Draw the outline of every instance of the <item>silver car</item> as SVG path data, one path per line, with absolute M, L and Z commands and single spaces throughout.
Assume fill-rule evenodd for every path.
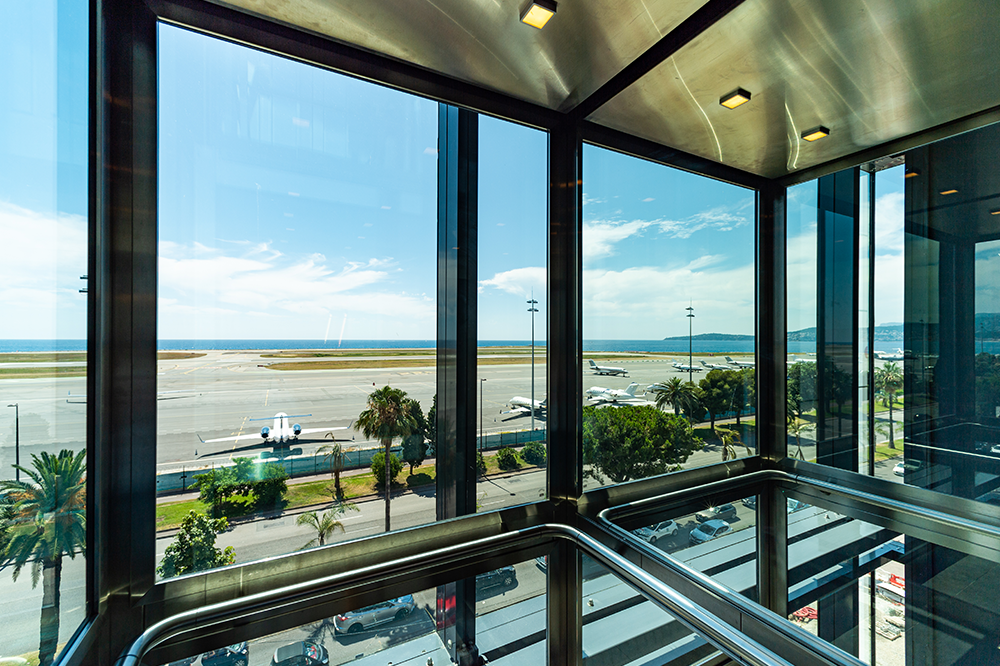
M 678 532 L 678 525 L 672 520 L 668 520 L 646 527 L 642 527 L 632 531 L 635 535 L 651 544 L 655 544 L 660 538 L 672 537 L 676 536 Z
M 725 521 L 717 519 L 713 519 L 700 524 L 690 532 L 689 538 L 692 545 L 701 544 L 727 533 L 730 531 L 730 525 Z
M 379 603 L 334 617 L 334 628 L 337 633 L 356 633 L 369 628 L 405 618 L 416 607 L 412 594 L 397 598 Z

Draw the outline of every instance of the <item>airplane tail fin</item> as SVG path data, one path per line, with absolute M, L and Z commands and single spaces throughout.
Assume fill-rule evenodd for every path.
M 589 366 L 592 368 L 596 368 L 597 366 L 597 365 L 593 359 L 590 359 L 589 362 Z
M 628 395 L 635 396 L 635 393 L 639 385 L 638 383 L 633 382 L 624 390 Z
M 734 362 L 731 358 L 730 356 L 726 356 L 724 357 L 727 363 L 733 364 Z

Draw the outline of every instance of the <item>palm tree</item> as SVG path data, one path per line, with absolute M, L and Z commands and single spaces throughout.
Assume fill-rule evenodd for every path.
M 732 459 L 736 459 L 737 455 L 735 445 L 741 445 L 746 449 L 748 457 L 753 454 L 750 449 L 741 439 L 739 433 L 727 429 L 722 431 L 720 437 L 722 445 L 722 462 Z
M 74 556 L 85 551 L 86 535 L 85 485 L 86 481 L 85 450 L 77 453 L 64 449 L 54 456 L 45 451 L 39 455 L 32 454 L 32 469 L 16 466 L 26 477 L 27 481 L 0 481 L 0 488 L 13 502 L 13 521 L 8 534 L 9 540 L 0 560 L 1 564 L 13 564 L 13 579 L 17 579 L 23 567 L 30 562 L 32 570 L 32 586 L 36 587 L 40 577 L 43 583 L 43 591 L 40 626 L 39 664 L 47 666 L 53 662 L 58 642 L 60 614 L 60 591 L 63 555 Z
M 397 437 L 405 437 L 418 427 L 407 407 L 407 396 L 404 391 L 386 386 L 368 394 L 367 407 L 357 418 L 356 427 L 362 431 L 365 437 L 378 439 L 384 448 L 385 472 L 384 486 L 385 496 L 385 532 L 390 531 L 391 466 L 390 461 L 392 440 Z
M 808 430 L 814 427 L 814 425 L 810 423 L 793 418 L 789 422 L 787 428 L 787 433 L 795 437 L 797 446 L 797 451 L 794 457 L 800 460 L 805 460 L 801 444 L 801 436 Z
M 301 548 L 304 550 L 316 546 L 324 546 L 328 538 L 338 529 L 343 533 L 345 529 L 343 523 L 336 518 L 342 515 L 348 510 L 359 511 L 355 505 L 341 503 L 332 509 L 321 514 L 314 511 L 304 513 L 298 516 L 296 525 L 307 525 L 315 530 L 316 536 Z
M 889 449 L 895 449 L 893 427 L 894 404 L 897 394 L 903 389 L 903 372 L 895 362 L 889 362 L 876 370 L 874 375 L 876 391 L 883 405 L 889 408 Z
M 668 404 L 673 406 L 674 414 L 679 415 L 681 411 L 693 412 L 700 400 L 698 389 L 692 382 L 684 382 L 678 377 L 674 377 L 664 383 L 658 383 L 649 387 L 647 391 L 657 392 L 656 406 L 662 410 Z
M 335 499 L 340 500 L 343 496 L 340 481 L 340 476 L 345 467 L 345 455 L 341 445 L 335 438 L 332 433 L 327 433 L 327 436 L 334 440 L 332 444 L 318 447 L 316 453 L 322 454 L 330 466 L 331 474 L 334 477 Z

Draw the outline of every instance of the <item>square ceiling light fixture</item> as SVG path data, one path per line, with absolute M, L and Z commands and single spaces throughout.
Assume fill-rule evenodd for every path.
M 720 100 L 720 104 L 726 108 L 733 109 L 751 100 L 751 93 L 741 88 L 737 88 L 737 89 L 723 96 Z
M 807 141 L 812 142 L 830 135 L 830 130 L 824 126 L 817 126 L 802 133 L 801 138 Z
M 557 5 L 556 0 L 531 0 L 521 12 L 520 19 L 523 23 L 539 29 L 543 28 L 556 11 Z

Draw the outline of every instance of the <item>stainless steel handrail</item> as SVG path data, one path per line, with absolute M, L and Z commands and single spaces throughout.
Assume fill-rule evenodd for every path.
M 454 560 L 473 552 L 501 549 L 525 540 L 548 537 L 568 540 L 621 578 L 647 598 L 738 663 L 748 666 L 792 666 L 789 662 L 714 616 L 645 571 L 586 534 L 570 526 L 559 524 L 544 524 L 484 538 L 337 574 L 310 581 L 225 601 L 175 615 L 156 623 L 143 632 L 118 659 L 117 666 L 139 666 L 144 655 L 160 644 L 191 629 L 262 616 L 285 605 L 322 597 L 344 587 L 389 575 L 398 575 L 428 562 Z
M 842 666 L 865 666 L 864 662 L 822 640 L 816 636 L 792 624 L 777 614 L 722 585 L 710 577 L 690 567 L 615 524 L 612 517 L 619 513 L 634 513 L 638 507 L 646 508 L 650 505 L 665 504 L 688 493 L 682 490 L 605 509 L 598 514 L 598 519 L 603 527 L 647 556 L 654 559 L 667 568 L 705 588 L 741 613 L 751 617 L 770 629 L 823 660 Z M 754 474 L 771 475 L 770 470 Z

